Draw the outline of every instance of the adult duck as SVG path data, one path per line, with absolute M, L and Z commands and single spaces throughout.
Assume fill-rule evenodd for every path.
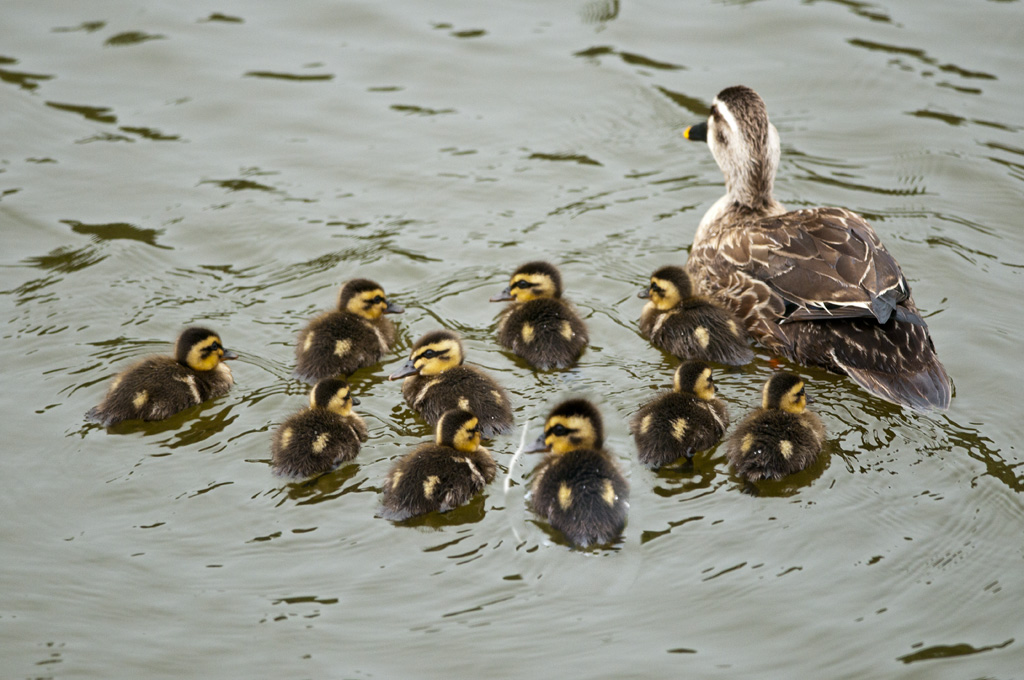
M 885 249 L 872 227 L 859 215 L 845 208 L 825 207 L 788 211 L 771 195 L 781 152 L 778 131 L 769 121 L 763 99 L 749 87 L 737 86 L 723 90 L 715 98 L 707 121 L 685 129 L 686 139 L 706 142 L 725 177 L 726 193 L 709 209 L 700 222 L 686 267 L 699 292 L 727 306 L 741 318 L 754 338 L 770 350 L 799 363 L 820 366 L 849 377 L 870 392 L 889 401 L 918 410 L 947 409 L 951 395 L 950 379 L 938 358 L 926 324 L 912 300 L 910 287 L 894 257 Z

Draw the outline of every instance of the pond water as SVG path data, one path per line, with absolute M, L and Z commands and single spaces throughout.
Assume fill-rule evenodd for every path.
M 1021 2 L 669 2 L 255 2 L 18 0 L 5 3 L 0 31 L 0 221 L 2 228 L 3 501 L 0 618 L 5 678 L 264 677 L 408 678 L 651 677 L 1019 678 L 1024 667 L 1024 553 L 1019 300 L 1024 281 L 1024 76 Z M 669 385 L 675 362 L 638 336 L 639 288 L 659 265 L 683 262 L 700 216 L 723 191 L 721 174 L 706 148 L 680 138 L 721 88 L 741 82 L 761 92 L 784 143 L 776 195 L 788 206 L 841 205 L 864 213 L 903 266 L 956 390 L 948 413 L 909 413 L 871 397 L 842 377 L 801 368 L 831 438 L 817 466 L 752 497 L 729 471 L 721 449 L 699 455 L 692 466 L 654 473 L 638 465 L 626 422 L 638 406 Z M 442 325 L 464 333 L 469 360 L 498 376 L 514 396 L 518 431 L 492 441 L 500 478 L 465 509 L 398 525 L 375 517 L 382 480 L 393 461 L 431 434 L 387 379 L 419 335 Z M 372 435 L 355 462 L 309 482 L 288 484 L 270 473 L 269 433 L 306 401 L 306 387 L 290 379 L 295 335 L 309 317 L 333 304 L 339 284 L 355 275 L 379 280 L 403 307 L 396 354 L 351 379 Z M 612 449 L 632 484 L 630 517 L 622 542 L 610 548 L 577 552 L 558 540 L 524 507 L 524 483 L 537 458 L 511 459 L 524 425 L 534 437 L 548 408 L 566 395 L 586 395 L 601 404 Z M 83 421 L 115 371 L 146 353 L 167 353 L 181 327 L 210 324 L 239 355 L 231 394 L 158 423 L 101 428 Z M 589 323 L 592 345 L 573 371 L 537 373 L 495 345 L 495 294 L 518 264 L 538 257 L 560 263 L 568 292 Z M 718 372 L 717 384 L 735 419 L 756 403 L 774 358 L 761 349 L 751 366 Z

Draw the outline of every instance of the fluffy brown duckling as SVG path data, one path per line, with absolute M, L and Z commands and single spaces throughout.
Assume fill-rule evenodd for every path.
M 687 361 L 678 366 L 674 375 L 674 390 L 664 393 L 645 405 L 635 414 L 630 423 L 641 463 L 655 469 L 673 462 L 684 456 L 689 460 L 695 452 L 711 448 L 721 439 L 729 423 L 726 405 L 716 395 L 711 366 L 703 361 Z
M 495 380 L 478 368 L 464 364 L 464 352 L 459 334 L 448 330 L 436 330 L 423 335 L 413 346 L 408 360 L 403 367 L 390 376 L 391 380 L 405 378 L 402 387 L 405 402 L 431 425 L 435 425 L 446 411 L 454 409 L 467 410 L 477 415 L 485 439 L 509 431 L 514 423 L 508 393 Z
M 777 480 L 806 468 L 815 462 L 822 448 L 826 435 L 825 427 L 817 415 L 806 409 L 807 400 L 804 380 L 790 373 L 780 372 L 773 375 L 764 386 L 762 406 L 744 417 L 727 441 L 727 455 L 734 472 L 750 481 Z
M 360 402 L 352 396 L 349 384 L 341 379 L 331 378 L 319 381 L 310 392 L 310 406 L 292 415 L 275 432 L 272 439 L 272 466 L 276 474 L 289 477 L 304 478 L 330 471 L 358 455 L 361 443 L 368 438 L 368 431 L 362 418 L 353 412 L 352 407 Z
M 445 512 L 465 504 L 495 478 L 496 464 L 488 450 L 480 445 L 482 429 L 478 418 L 470 412 L 462 410 L 451 410 L 444 413 L 438 421 L 435 442 L 422 444 L 398 461 L 390 470 L 384 484 L 381 516 L 396 521 L 434 511 Z
M 544 431 L 531 450 L 548 452 L 548 456 L 534 469 L 531 487 L 531 504 L 535 512 L 546 520 L 576 546 L 583 548 L 611 543 L 620 535 L 626 522 L 629 490 L 628 484 L 609 452 L 603 448 L 603 423 L 600 413 L 591 402 L 581 399 L 570 399 L 554 407 L 546 421 Z
M 202 327 L 189 327 L 182 332 L 176 342 L 174 356 L 155 356 L 146 358 L 124 370 L 113 379 L 102 402 L 86 413 L 86 419 L 108 427 L 127 420 L 139 419 L 149 421 L 162 420 L 187 408 L 227 394 L 233 384 L 232 372 L 224 361 L 237 358 L 237 354 L 224 348 L 217 333 Z
M 404 312 L 402 307 L 388 300 L 382 287 L 376 282 L 365 279 L 354 279 L 341 286 L 337 310 L 325 312 L 313 318 L 299 334 L 296 347 L 296 367 L 293 374 L 296 378 L 311 384 L 326 378 L 350 375 L 359 369 L 378 363 L 393 345 L 395 338 L 395 325 L 383 315 Z
M 735 315 L 706 298 L 695 295 L 690 278 L 682 267 L 664 266 L 650 276 L 650 284 L 639 293 L 638 297 L 649 300 L 642 310 L 640 322 L 641 333 L 656 346 L 681 359 L 695 359 L 733 365 L 742 365 L 750 362 L 755 355 L 748 344 L 748 335 L 743 325 Z
M 562 297 L 563 290 L 560 272 L 551 262 L 535 261 L 524 264 L 513 272 L 509 285 L 499 294 L 491 298 L 491 302 L 512 301 L 501 313 L 498 329 L 498 342 L 535 367 L 542 370 L 555 368 L 562 369 L 572 366 L 589 342 L 587 328 L 571 304 Z

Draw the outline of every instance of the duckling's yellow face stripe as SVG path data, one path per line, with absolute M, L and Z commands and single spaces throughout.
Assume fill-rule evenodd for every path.
M 801 381 L 790 389 L 782 398 L 780 404 L 780 408 L 788 413 L 800 414 L 806 409 L 806 395 L 804 382 Z
M 700 399 L 707 400 L 715 399 L 715 389 L 711 368 L 706 368 L 697 380 L 694 388 L 694 392 Z
M 555 296 L 556 292 L 555 283 L 549 276 L 537 273 L 531 274 L 517 274 L 511 278 L 509 288 L 510 295 L 518 302 L 525 302 L 540 298 L 550 298 Z
M 545 428 L 545 444 L 554 454 L 559 455 L 578 449 L 589 448 L 596 448 L 597 437 L 593 422 L 581 416 L 554 416 L 548 419 Z
M 649 296 L 651 301 L 658 310 L 667 311 L 675 307 L 681 301 L 681 295 L 676 285 L 669 281 L 655 277 L 651 277 L 651 282 L 649 290 Z
M 473 418 L 469 420 L 456 432 L 453 444 L 456 450 L 467 453 L 475 451 L 479 448 L 481 441 L 481 430 L 478 418 Z M 439 427 L 438 444 L 441 444 L 440 437 L 440 429 Z
M 376 289 L 362 292 L 352 297 L 348 302 L 346 309 L 349 312 L 371 320 L 380 318 L 383 314 L 388 305 L 386 297 L 383 289 Z
M 418 349 L 410 357 L 419 374 L 425 376 L 436 375 L 461 364 L 463 360 L 459 344 L 452 340 L 445 340 L 429 344 Z
M 794 385 L 783 395 L 779 401 L 778 408 L 789 413 L 800 414 L 805 410 L 807 401 L 806 402 L 805 383 L 802 380 Z M 769 396 L 769 382 L 764 386 L 763 393 L 762 407 L 766 409 L 771 407 Z
M 224 354 L 224 349 L 218 336 L 212 335 L 194 344 L 190 347 L 187 356 L 186 362 L 189 367 L 197 371 L 206 371 L 214 369 L 217 366 Z
M 351 392 L 350 388 L 346 386 L 338 390 L 331 398 L 326 407 L 329 410 L 344 416 L 349 415 L 352 409 L 352 405 Z M 311 405 L 315 406 L 313 399 L 311 392 Z

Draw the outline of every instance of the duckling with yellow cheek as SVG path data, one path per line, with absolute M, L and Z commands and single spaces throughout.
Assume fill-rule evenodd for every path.
M 224 361 L 238 358 L 235 353 L 224 348 L 218 335 L 209 329 L 198 327 L 191 327 L 183 331 L 176 342 L 174 356 L 158 356 L 146 358 L 117 375 L 112 381 L 102 402 L 85 414 L 87 419 L 108 427 L 126 420 L 139 419 L 149 421 L 162 420 L 187 408 L 227 394 L 233 384 L 231 370 Z
M 378 363 L 390 349 L 395 339 L 395 326 L 385 315 L 404 312 L 403 308 L 389 301 L 380 285 L 367 279 L 354 279 L 344 284 L 339 295 L 338 309 L 321 314 L 313 319 L 299 334 L 296 349 L 295 377 L 311 384 L 328 377 L 347 376 L 359 369 Z
M 508 393 L 491 377 L 476 367 L 464 365 L 464 350 L 459 335 L 449 330 L 439 330 L 425 334 L 413 346 L 409 359 L 402 368 L 390 376 L 391 380 L 405 378 L 402 389 L 405 402 L 431 425 L 435 425 L 446 411 L 456 409 L 469 411 L 478 416 L 484 437 L 489 438 L 509 431 L 514 423 Z
M 490 301 L 513 301 L 501 314 L 498 330 L 498 342 L 540 370 L 568 368 L 573 365 L 589 341 L 587 328 L 571 304 L 562 298 L 562 282 L 560 273 L 556 267 L 548 262 L 536 261 L 522 265 L 512 274 L 509 286 Z
M 396 521 L 434 511 L 445 512 L 465 504 L 495 478 L 496 465 L 488 450 L 480 445 L 481 429 L 479 418 L 467 411 L 452 410 L 444 413 L 437 423 L 436 443 L 423 443 L 394 465 L 385 479 L 381 516 Z
M 334 470 L 341 464 L 354 458 L 359 452 L 361 443 L 367 440 L 368 431 L 362 418 L 353 412 L 352 407 L 360 402 L 352 396 L 349 384 L 345 380 L 331 378 L 318 382 L 310 392 L 310 407 L 292 415 L 275 432 L 272 439 L 272 466 L 276 475 L 303 478 Z
M 742 365 L 752 361 L 754 354 L 748 345 L 748 335 L 743 325 L 735 315 L 707 299 L 694 295 L 691 279 L 682 267 L 666 266 L 655 271 L 650 278 L 650 285 L 639 292 L 638 297 L 649 300 L 643 309 L 640 321 L 641 334 L 655 345 L 681 359 L 696 359 L 732 365 Z
M 642 464 L 655 469 L 673 462 L 684 456 L 689 460 L 695 452 L 711 448 L 721 439 L 729 423 L 728 413 L 724 402 L 717 397 L 710 364 L 699 361 L 687 361 L 677 367 L 674 377 L 674 391 L 665 393 L 645 405 L 635 414 L 630 423 L 638 451 L 638 458 Z
M 531 487 L 531 503 L 534 510 L 578 548 L 611 543 L 620 535 L 625 524 L 628 506 L 629 486 L 609 452 L 603 448 L 603 425 L 600 413 L 591 402 L 581 399 L 571 399 L 556 406 L 547 418 L 544 431 L 531 450 L 549 452 L 544 460 L 534 469 Z
M 826 436 L 825 428 L 818 415 L 806 409 L 807 400 L 804 381 L 796 375 L 780 372 L 770 377 L 763 390 L 762 407 L 754 410 L 741 421 L 727 442 L 727 455 L 734 472 L 750 481 L 777 480 L 804 469 L 813 464 L 821 450 Z

